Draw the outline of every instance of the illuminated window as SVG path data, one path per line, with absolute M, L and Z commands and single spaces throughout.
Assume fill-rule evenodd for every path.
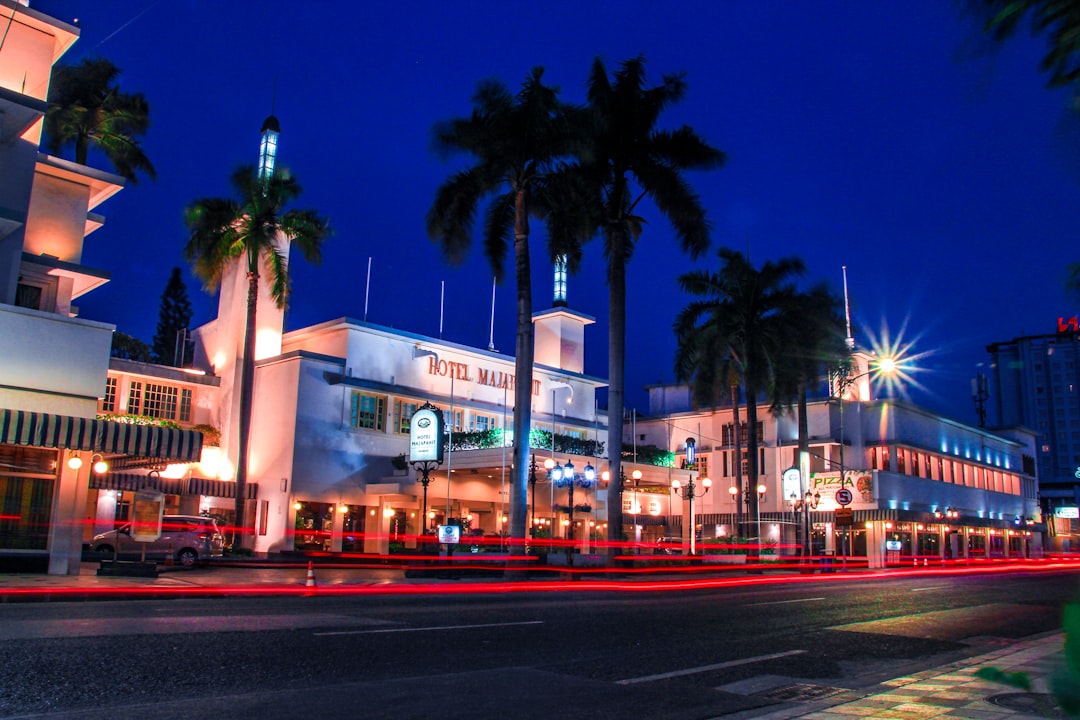
M 485 432 L 489 430 L 495 430 L 498 426 L 497 417 L 478 414 L 473 415 L 473 430 L 479 432 Z
M 350 425 L 354 428 L 383 431 L 385 426 L 384 418 L 386 413 L 386 397 L 360 392 L 353 392 L 350 405 Z

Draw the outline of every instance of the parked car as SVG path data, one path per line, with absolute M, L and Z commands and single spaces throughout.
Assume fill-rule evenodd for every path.
M 215 519 L 209 517 L 176 515 L 163 517 L 161 537 L 151 542 L 138 542 L 131 537 L 131 523 L 126 523 L 115 530 L 95 535 L 90 544 L 91 551 L 104 555 L 116 554 L 128 558 L 134 557 L 141 558 L 144 550 L 147 559 L 164 560 L 170 553 L 175 562 L 186 567 L 223 555 L 224 538 L 219 530 Z

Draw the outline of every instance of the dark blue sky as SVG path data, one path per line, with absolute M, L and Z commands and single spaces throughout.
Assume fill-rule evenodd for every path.
M 183 264 L 183 207 L 196 197 L 228 195 L 228 177 L 239 164 L 256 162 L 260 124 L 273 107 L 282 127 L 279 163 L 290 168 L 305 188 L 299 206 L 319 209 L 336 228 L 318 268 L 296 261 L 289 329 L 343 316 L 363 317 L 368 257 L 372 260 L 368 321 L 438 336 L 441 282 L 446 286 L 443 338 L 480 347 L 487 346 L 492 275 L 478 243 L 465 265 L 450 268 L 425 233 L 424 218 L 436 188 L 454 169 L 430 151 L 430 130 L 437 121 L 467 114 L 478 80 L 495 76 L 515 88 L 535 64 L 569 101 L 583 101 L 585 77 L 596 55 L 613 68 L 623 59 L 644 53 L 654 83 L 665 72 L 686 71 L 689 95 L 662 119 L 662 126 L 689 124 L 730 157 L 724 170 L 689 177 L 710 211 L 714 245 L 748 250 L 755 264 L 793 254 L 807 261 L 807 281 L 828 280 L 838 291 L 847 265 L 856 341 L 865 347 L 883 335 L 912 344 L 920 369 L 910 399 L 963 421 L 975 421 L 968 383 L 990 342 L 1055 331 L 1057 317 L 1078 311 L 1062 288 L 1064 264 L 1077 259 L 1078 128 L 1065 118 L 1065 94 L 1047 91 L 1037 69 L 1042 43 L 1024 36 L 993 50 L 955 4 L 924 0 L 900 4 L 845 1 L 609 2 L 276 2 L 34 0 L 32 8 L 81 24 L 82 36 L 65 61 L 103 54 L 123 69 L 122 87 L 146 93 L 153 125 L 144 145 L 159 175 L 127 189 L 99 209 L 109 220 L 85 244 L 84 263 L 112 271 L 112 282 L 79 301 L 84 317 L 117 323 L 119 329 L 150 342 L 170 267 Z M 644 408 L 644 385 L 673 379 L 671 321 L 685 302 L 675 279 L 692 264 L 678 252 L 668 226 L 649 209 L 647 230 L 629 268 L 628 401 Z M 607 289 L 598 245 L 570 285 L 570 306 L 598 318 L 587 334 L 587 372 L 606 377 Z M 512 353 L 514 312 L 512 278 L 497 291 L 495 346 Z M 533 236 L 535 308 L 550 306 L 551 275 L 539 226 Z M 214 301 L 184 267 L 198 325 L 211 317 Z M 697 264 L 716 267 L 715 251 Z

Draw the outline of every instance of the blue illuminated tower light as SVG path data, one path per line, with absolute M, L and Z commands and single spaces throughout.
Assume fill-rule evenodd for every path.
M 265 119 L 261 129 L 260 156 L 258 174 L 260 180 L 267 180 L 273 175 L 276 157 L 280 127 L 277 118 L 272 114 Z

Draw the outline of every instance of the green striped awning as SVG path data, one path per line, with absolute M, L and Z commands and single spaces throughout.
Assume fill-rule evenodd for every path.
M 102 420 L 7 409 L 0 409 L 0 443 L 26 446 L 78 450 L 178 462 L 194 462 L 200 460 L 203 438 L 202 432 L 147 425 L 138 425 Z

